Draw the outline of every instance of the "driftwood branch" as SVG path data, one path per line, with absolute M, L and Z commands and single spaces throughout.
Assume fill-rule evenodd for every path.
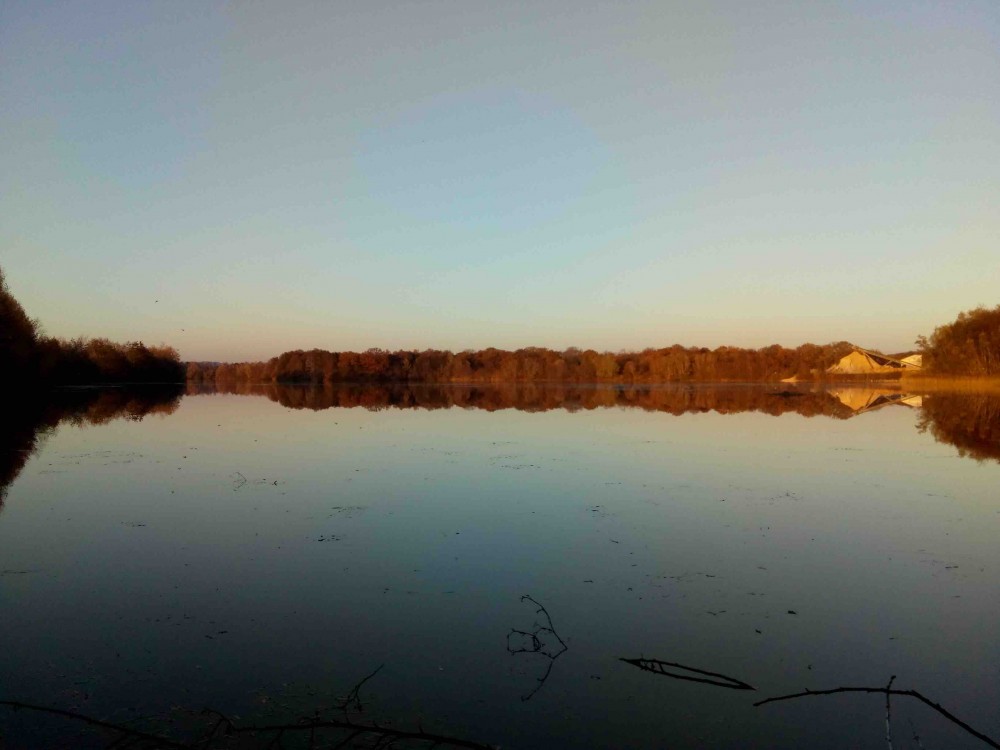
M 236 726 L 232 726 L 230 731 L 236 734 L 240 734 L 300 731 L 310 729 L 338 729 L 355 731 L 357 735 L 370 734 L 382 741 L 414 740 L 461 748 L 471 748 L 475 750 L 494 750 L 492 746 L 476 742 L 423 731 L 409 731 L 390 728 L 373 723 L 363 724 L 348 720 L 327 719 L 318 721 L 310 720 L 292 724 Z
M 727 688 L 741 690 L 757 690 L 752 686 L 738 679 L 717 673 L 657 659 L 633 658 L 621 658 L 619 660 L 645 671 L 675 679 L 697 682 Z M 682 674 L 670 670 L 681 670 L 694 674 Z
M 975 729 L 941 706 L 915 690 L 898 690 L 887 686 L 883 688 L 867 687 L 841 687 L 824 690 L 808 690 L 798 693 L 768 698 L 754 704 L 755 708 L 770 703 L 808 697 L 829 695 L 841 693 L 855 693 L 884 694 L 888 696 L 903 696 L 913 698 L 928 706 L 947 719 L 990 746 L 1000 750 L 1000 743 Z

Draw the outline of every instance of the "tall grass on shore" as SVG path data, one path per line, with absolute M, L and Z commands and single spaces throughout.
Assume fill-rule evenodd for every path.
M 952 392 L 1000 394 L 1000 377 L 994 376 L 951 376 L 916 372 L 918 373 L 904 373 L 899 382 L 903 390 L 930 392 Z

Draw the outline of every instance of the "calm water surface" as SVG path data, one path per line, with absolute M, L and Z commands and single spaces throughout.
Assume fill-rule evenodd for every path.
M 767 696 L 852 685 L 915 688 L 985 734 L 1000 738 L 1000 409 L 985 396 L 909 398 L 879 392 L 778 393 L 772 388 L 542 391 L 277 391 L 189 395 L 159 410 L 122 403 L 77 406 L 75 421 L 50 412 L 35 421 L 51 426 L 32 452 L 31 425 L 6 426 L 7 486 L 0 517 L 0 697 L 101 717 L 165 734 L 207 705 L 247 723 L 292 722 L 323 708 L 383 664 L 361 688 L 352 716 L 512 748 L 803 748 L 885 748 L 885 703 L 882 695 L 839 695 L 752 707 Z M 919 703 L 896 697 L 892 705 L 893 748 L 984 748 L 984 744 Z M 82 734 L 76 722 L 0 707 L 0 732 L 9 747 L 104 746 L 114 735 Z M 660 659 L 734 677 L 757 688 L 754 693 L 651 674 L 619 660 L 639 657 Z M 284 746 L 309 745 L 301 733 L 284 735 Z M 346 735 L 331 733 L 322 741 L 333 747 Z

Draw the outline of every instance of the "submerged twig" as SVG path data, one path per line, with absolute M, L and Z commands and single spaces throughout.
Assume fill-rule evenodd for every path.
M 363 711 L 363 706 L 360 700 L 359 695 L 360 688 L 370 679 L 376 675 L 385 665 L 382 664 L 352 687 L 347 696 L 340 703 L 337 707 L 346 711 L 353 703 L 358 711 Z
M 529 601 L 537 607 L 536 614 L 543 614 L 548 624 L 547 626 L 539 626 L 533 633 L 511 629 L 511 633 L 516 633 L 532 637 L 534 647 L 531 649 L 517 649 L 511 653 L 528 652 L 539 652 L 551 658 L 556 658 L 569 648 L 556 631 L 553 624 L 551 617 L 546 608 L 537 601 L 528 595 L 523 595 L 520 600 L 522 601 Z M 560 648 L 554 653 L 544 651 L 537 636 L 540 633 L 549 633 L 557 640 Z
M 521 601 L 528 601 L 536 606 L 536 614 L 543 614 L 548 624 L 544 625 L 536 624 L 536 629 L 530 632 L 511 628 L 507 635 L 507 652 L 513 655 L 524 653 L 537 653 L 547 658 L 549 662 L 544 674 L 536 680 L 538 684 L 528 694 L 520 696 L 523 702 L 530 700 L 541 688 L 549 677 L 556 659 L 568 650 L 568 646 L 555 630 L 551 617 L 545 607 L 528 595 L 523 595 Z M 530 647 L 511 647 L 511 635 L 518 635 L 530 640 Z M 543 643 L 543 639 L 539 638 L 539 634 L 550 634 L 558 644 L 551 644 Z
M 752 686 L 738 679 L 721 674 L 657 659 L 635 658 L 620 658 L 620 661 L 630 664 L 644 671 L 676 679 L 697 682 L 727 688 L 741 690 L 757 690 Z M 695 674 L 679 674 L 666 668 L 683 670 Z
M 798 693 L 768 698 L 753 704 L 757 707 L 770 703 L 795 699 L 805 697 L 830 695 L 841 693 L 878 693 L 897 696 L 905 696 L 914 698 L 928 706 L 953 723 L 992 747 L 1000 750 L 1000 743 L 986 735 L 976 730 L 937 703 L 934 702 L 915 690 L 896 690 L 889 687 L 880 688 L 868 687 L 839 687 L 834 689 L 820 690 L 808 690 Z
M 920 737 L 912 721 L 908 719 L 913 736 L 913 738 L 919 750 L 924 750 Z

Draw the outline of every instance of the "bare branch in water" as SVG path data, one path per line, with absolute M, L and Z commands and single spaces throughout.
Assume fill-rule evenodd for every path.
M 934 702 L 915 690 L 895 690 L 888 686 L 883 688 L 865 687 L 841 687 L 824 690 L 808 690 L 798 693 L 768 698 L 753 704 L 757 707 L 770 703 L 814 696 L 822 696 L 843 693 L 872 693 L 899 696 L 912 697 L 925 704 L 950 721 L 990 746 L 1000 750 L 1000 743 L 975 729 L 945 709 L 939 704 Z
M 890 694 L 888 691 L 891 687 L 896 677 L 895 675 L 892 675 L 886 687 L 887 690 L 885 699 L 886 707 L 886 738 L 888 750 L 893 750 L 891 732 L 891 717 Z

